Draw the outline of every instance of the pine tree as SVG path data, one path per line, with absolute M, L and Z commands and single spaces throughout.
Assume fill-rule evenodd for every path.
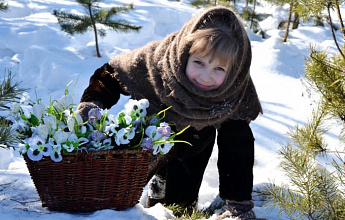
M 296 126 L 295 130 L 291 130 L 288 134 L 289 142 L 283 146 L 279 153 L 282 157 L 281 166 L 292 186 L 291 188 L 284 188 L 273 184 L 266 187 L 263 195 L 272 203 L 267 203 L 268 206 L 273 207 L 278 205 L 280 209 L 280 214 L 285 213 L 292 219 L 298 219 L 305 217 L 308 219 L 345 219 L 345 201 L 344 182 L 345 174 L 341 164 L 333 160 L 333 165 L 337 171 L 331 173 L 318 162 L 317 156 L 327 152 L 327 144 L 323 137 L 326 131 L 324 123 L 328 118 L 326 106 L 322 103 L 313 113 L 312 118 L 306 125 L 301 127 Z
M 345 172 L 344 167 L 345 163 L 344 159 L 345 148 L 341 145 L 345 143 L 344 126 L 342 132 L 339 137 L 340 146 L 335 146 L 336 150 L 330 151 L 324 137 L 329 128 L 324 123 L 330 119 L 337 120 L 341 122 L 345 125 L 345 57 L 343 52 L 340 48 L 334 34 L 334 30 L 332 29 L 334 41 L 338 49 L 338 54 L 332 54 L 326 51 L 318 51 L 315 47 L 311 47 L 310 54 L 305 64 L 305 77 L 309 86 L 321 95 L 318 107 L 313 111 L 311 120 L 304 126 L 297 126 L 287 134 L 288 141 L 279 153 L 282 157 L 281 166 L 284 172 L 290 181 L 292 188 L 285 188 L 277 186 L 274 183 L 267 186 L 263 194 L 271 202 L 266 205 L 273 206 L 278 205 L 280 209 L 280 213 L 284 212 L 289 215 L 292 219 L 297 219 L 303 216 L 309 219 L 345 219 Z M 333 159 L 331 163 L 335 171 L 330 171 L 323 166 L 325 165 L 317 160 L 322 156 L 326 156 L 326 153 L 332 153 L 336 155 L 337 159 Z M 327 6 L 330 17 L 330 11 L 331 2 Z M 332 27 L 331 17 L 329 19 Z
M 321 15 L 322 11 L 327 8 L 327 5 L 333 1 L 325 0 L 268 0 L 266 1 L 270 2 L 279 7 L 283 7 L 286 4 L 290 5 L 289 6 L 289 12 L 286 24 L 285 34 L 283 38 L 283 42 L 286 42 L 289 34 L 290 23 L 293 22 L 293 27 L 291 28 L 295 29 L 298 28 L 299 21 L 300 17 L 304 21 L 310 19 L 310 17 L 314 17 L 315 21 L 316 22 Z M 342 0 L 333 0 L 335 5 L 339 4 L 344 1 Z M 294 14 L 294 20 L 292 22 L 292 20 Z
M 57 18 L 62 30 L 72 35 L 76 34 L 81 34 L 85 32 L 90 29 L 93 30 L 95 39 L 96 51 L 98 57 L 101 57 L 99 50 L 98 41 L 98 34 L 103 38 L 106 34 L 106 30 L 101 27 L 106 27 L 111 29 L 115 31 L 127 32 L 132 31 L 138 31 L 142 28 L 140 26 L 131 25 L 131 24 L 124 20 L 113 20 L 112 18 L 116 15 L 120 13 L 124 13 L 129 11 L 133 9 L 133 5 L 131 4 L 127 6 L 115 7 L 108 9 L 101 9 L 98 3 L 104 0 L 76 0 L 80 5 L 84 7 L 88 14 L 84 15 L 79 15 L 68 13 L 61 11 L 54 10 L 53 13 Z
M 5 0 L 0 0 L 0 12 L 3 11 L 7 11 L 8 9 L 8 5 L 3 1 Z
M 4 75 L 3 79 L 0 85 L 0 111 L 8 111 L 9 109 L 9 104 L 13 102 L 17 102 L 21 98 L 19 97 L 26 89 L 19 88 L 19 84 L 18 82 L 14 82 L 14 77 L 11 73 L 11 71 L 8 71 L 7 75 Z M 6 148 L 13 147 L 18 143 L 21 138 L 21 137 L 17 135 L 11 130 L 10 125 L 10 121 L 6 119 L 6 115 L 2 116 L 0 116 L 0 147 L 2 148 Z

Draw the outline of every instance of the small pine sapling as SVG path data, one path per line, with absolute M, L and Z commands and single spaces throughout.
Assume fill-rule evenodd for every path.
M 111 29 L 115 31 L 125 32 L 134 31 L 138 32 L 141 28 L 141 26 L 132 25 L 128 22 L 122 19 L 114 20 L 111 18 L 120 13 L 124 13 L 133 10 L 133 4 L 126 6 L 117 7 L 113 7 L 109 9 L 103 9 L 99 7 L 99 2 L 104 0 L 76 0 L 79 4 L 85 8 L 87 14 L 83 15 L 78 15 L 61 11 L 54 10 L 53 13 L 57 18 L 62 30 L 72 35 L 85 33 L 88 30 L 93 30 L 95 39 L 96 51 L 98 57 L 101 57 L 99 50 L 98 41 L 98 35 L 102 37 L 106 36 L 106 31 L 101 27 L 106 27 Z

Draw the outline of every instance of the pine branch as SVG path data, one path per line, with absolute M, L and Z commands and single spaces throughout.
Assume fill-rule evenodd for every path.
M 86 16 L 81 16 L 68 13 L 61 11 L 54 10 L 53 13 L 57 18 L 62 30 L 72 35 L 76 33 L 83 33 L 89 29 L 92 23 L 90 18 Z
M 14 78 L 14 76 L 12 76 L 11 71 L 8 71 L 6 76 L 5 74 L 4 77 L 0 85 L 0 111 L 5 111 L 9 109 L 8 105 L 12 102 L 17 102 L 20 98 L 19 96 L 27 89 L 23 89 L 19 88 L 19 82 L 13 82 Z M 10 125 L 10 121 L 6 120 L 4 117 L 0 117 L 0 147 L 2 148 L 6 148 L 13 147 L 20 141 L 21 137 L 17 135 L 13 130 L 12 132 Z
M 14 100 L 19 100 L 19 95 L 20 95 L 27 89 L 23 89 L 19 88 L 19 82 L 14 82 L 13 84 L 13 80 L 14 76 L 12 76 L 11 71 L 8 71 L 7 76 L 5 74 L 0 86 L 0 111 L 8 110 L 9 108 L 7 105 L 11 102 L 16 101 Z
M 106 26 L 114 30 L 115 31 L 124 32 L 135 31 L 139 31 L 142 27 L 140 26 L 132 25 L 128 22 L 124 20 L 119 19 L 117 20 L 112 20 L 112 17 L 120 13 L 128 12 L 130 8 L 126 7 L 114 7 L 109 10 L 102 10 L 96 13 L 95 14 L 95 18 L 97 22 Z
M 289 195 L 289 199 L 296 205 L 289 207 L 295 209 L 298 205 L 298 210 L 306 215 L 310 219 L 319 219 L 319 213 L 317 210 L 320 206 L 320 200 L 319 196 L 315 193 L 318 185 L 317 177 L 318 175 L 318 167 L 315 162 L 311 155 L 300 148 L 294 149 L 289 145 L 287 145 L 279 152 L 284 158 L 282 162 L 281 161 L 281 166 L 291 182 L 296 188 L 294 191 L 301 195 L 297 200 L 292 197 L 292 195 Z M 293 193 L 290 189 L 290 194 Z
M 117 32 L 122 32 L 126 33 L 132 31 L 137 32 L 143 27 L 139 26 L 132 25 L 127 22 L 123 20 L 118 20 L 116 21 L 108 21 L 102 24 L 107 26 L 111 28 L 113 30 Z
M 323 140 L 322 135 L 326 132 L 323 128 L 326 115 L 326 110 L 322 104 L 320 104 L 317 109 L 313 111 L 312 115 L 312 119 L 308 121 L 308 123 L 302 127 L 296 126 L 294 130 L 290 130 L 287 135 L 293 142 L 297 146 L 305 150 L 309 154 L 314 156 L 319 153 L 323 153 L 327 152 L 327 147 Z
M 312 214 L 305 210 L 299 201 L 303 199 L 302 195 L 300 195 L 296 193 L 290 189 L 286 189 L 281 187 L 276 186 L 275 184 L 271 184 L 270 186 L 265 186 L 265 188 L 263 194 L 265 196 L 267 201 L 271 201 L 269 203 L 265 203 L 265 207 L 266 206 L 270 208 L 273 208 L 278 205 L 279 207 L 279 211 L 278 215 L 280 216 L 284 213 L 289 216 L 290 216 L 290 219 L 300 219 L 303 215 L 306 216 L 311 216 Z
M 309 56 L 316 62 L 321 63 L 327 67 L 335 71 L 337 71 L 342 74 L 345 75 L 344 69 L 340 69 L 332 63 L 324 59 L 322 60 L 315 56 L 316 52 L 313 50 L 312 50 Z
M 3 148 L 8 148 L 12 147 L 13 148 L 21 141 L 23 137 L 19 135 L 14 131 L 11 128 L 11 122 L 1 117 L 0 120 L 0 147 Z
M 327 219 L 331 216 L 338 216 L 337 219 L 341 219 L 338 215 L 337 207 L 336 203 L 337 203 L 336 199 L 337 195 L 336 193 L 338 190 L 337 184 L 334 180 L 330 174 L 328 174 L 326 170 L 322 170 L 321 172 L 322 172 L 318 177 L 318 183 L 319 181 L 318 189 L 325 202 L 324 203 L 323 208 L 324 212 L 322 212 L 323 218 Z
M 325 103 L 329 111 L 335 116 L 340 118 L 344 123 L 345 119 L 345 88 L 344 84 L 345 76 L 341 70 L 344 65 L 343 59 L 335 56 L 332 63 L 327 58 L 327 54 L 320 52 L 316 52 L 314 48 L 311 48 L 310 56 L 306 63 L 306 78 L 310 83 L 310 85 L 317 89 L 316 91 L 320 92 L 322 96 L 326 101 Z

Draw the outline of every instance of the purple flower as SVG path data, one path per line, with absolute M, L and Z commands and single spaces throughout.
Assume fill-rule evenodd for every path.
M 160 127 L 157 127 L 157 132 L 163 136 L 168 137 L 170 136 L 171 132 L 171 127 L 166 123 L 160 123 Z
M 159 119 L 155 116 L 150 120 L 149 125 L 155 125 L 158 120 Z
M 91 135 L 92 140 L 97 141 L 98 141 L 108 138 L 101 132 L 96 130 L 92 132 Z
M 144 138 L 141 144 L 141 145 L 144 150 L 149 150 L 153 147 L 153 143 L 151 139 L 149 138 Z
M 88 112 L 88 116 L 90 123 L 94 123 L 96 120 L 100 120 L 102 115 L 99 109 L 97 108 L 93 108 Z

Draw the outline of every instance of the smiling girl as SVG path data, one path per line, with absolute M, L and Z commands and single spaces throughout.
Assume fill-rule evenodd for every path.
M 177 204 L 188 207 L 196 204 L 204 172 L 216 141 L 218 146 L 219 195 L 227 203 L 227 211 L 218 218 L 235 217 L 239 219 L 255 219 L 251 194 L 253 185 L 254 139 L 249 123 L 257 117 L 262 110 L 255 88 L 249 73 L 251 61 L 251 48 L 249 39 L 239 19 L 230 9 L 223 7 L 214 7 L 206 10 L 187 21 L 180 31 L 174 32 L 161 40 L 152 42 L 138 49 L 112 57 L 110 61 L 98 70 L 91 76 L 89 85 L 85 90 L 78 108 L 79 113 L 84 116 L 92 107 L 110 108 L 119 101 L 120 94 L 129 95 L 134 99 L 147 98 L 150 103 L 148 114 L 154 113 L 171 106 L 173 107 L 167 111 L 165 120 L 173 123 L 177 131 L 189 125 L 192 126 L 180 135 L 179 139 L 187 141 L 194 146 L 177 143 L 167 155 L 160 157 L 154 158 L 150 166 L 148 198 L 148 206 L 152 206 L 158 202 L 164 203 L 168 205 Z

